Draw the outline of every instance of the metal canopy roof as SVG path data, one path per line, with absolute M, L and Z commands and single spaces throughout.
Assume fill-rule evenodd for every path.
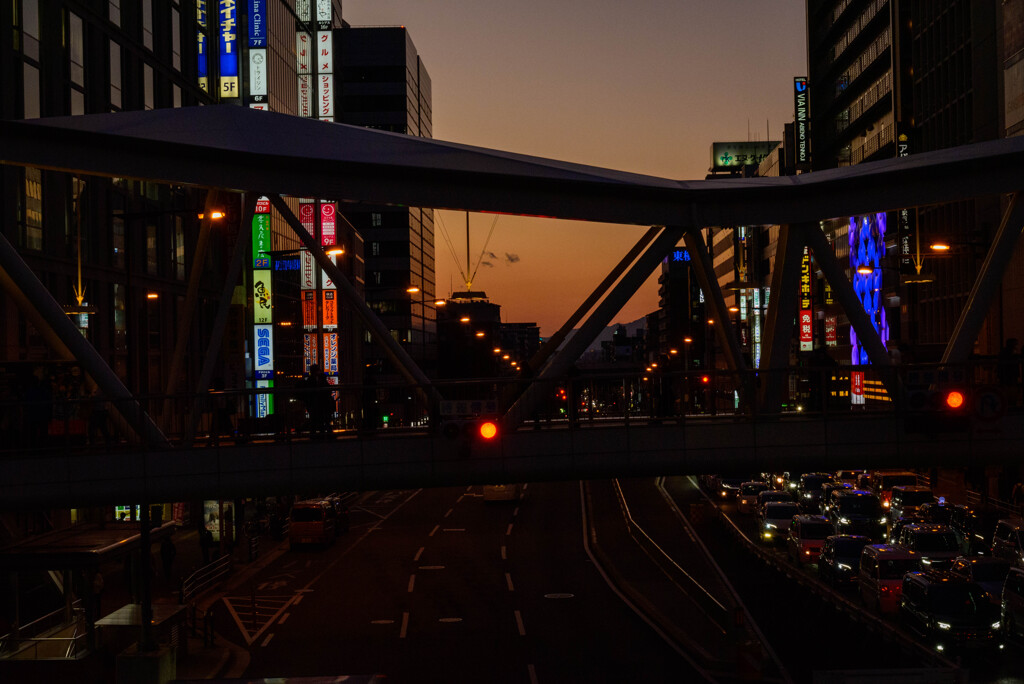
M 796 176 L 773 178 L 679 181 L 290 116 L 229 105 L 221 105 L 4 122 L 0 128 L 0 162 L 62 170 L 81 174 L 127 177 L 239 191 L 269 192 L 347 201 L 520 214 L 641 225 L 677 225 L 690 227 L 795 223 L 1020 190 L 1024 185 L 1024 136 Z
M 0 569 L 8 571 L 38 569 L 46 570 L 59 569 L 94 568 L 100 564 L 123 556 L 139 548 L 141 539 L 139 522 L 110 522 L 102 525 L 94 524 L 81 524 L 24 539 L 16 543 L 0 549 Z M 173 533 L 177 526 L 175 522 L 169 521 L 150 530 L 150 541 L 157 541 Z

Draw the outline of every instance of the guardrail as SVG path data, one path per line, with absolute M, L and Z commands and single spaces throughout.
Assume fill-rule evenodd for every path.
M 540 428 L 555 427 L 583 428 L 606 421 L 704 420 L 718 416 L 756 420 L 796 414 L 826 417 L 885 413 L 910 414 L 920 412 L 922 396 L 938 387 L 960 387 L 967 393 L 965 411 L 986 420 L 1021 408 L 1020 360 L 981 359 L 965 364 L 909 364 L 884 368 L 869 366 L 804 366 L 775 371 L 678 370 L 679 358 L 673 357 L 659 364 L 628 371 L 585 369 L 567 378 L 537 381 L 541 402 L 526 415 L 512 416 L 514 422 Z M 306 406 L 318 399 L 311 389 L 287 386 L 284 378 L 273 388 L 134 397 L 174 446 L 215 446 L 261 440 L 289 441 L 298 437 L 370 436 L 399 430 L 428 432 L 436 430 L 448 419 L 441 407 L 425 405 L 415 387 L 402 383 L 328 385 L 333 408 L 325 436 L 310 423 Z M 19 396 L 0 395 L 0 412 L 10 417 L 0 431 L 0 452 L 22 455 L 36 451 L 138 449 L 140 444 L 111 401 L 56 392 L 46 402 Z M 500 416 L 509 411 L 530 379 L 506 376 L 459 381 L 439 381 L 434 385 L 449 407 L 460 402 L 471 413 L 474 405 L 489 404 Z M 779 405 L 767 411 L 755 397 L 767 385 L 783 388 Z M 378 416 L 364 423 L 356 420 L 370 401 Z M 273 414 L 259 417 L 256 406 L 273 406 Z
M 188 577 L 182 580 L 179 592 L 179 604 L 186 604 L 193 598 L 204 591 L 230 572 L 232 567 L 232 555 L 224 554 L 219 558 L 197 570 Z
M 16 631 L 0 636 L 0 657 L 10 657 L 3 655 L 19 647 L 19 645 L 42 637 L 24 637 L 25 634 L 37 635 L 62 626 L 66 627 L 70 625 L 66 619 L 67 611 L 66 607 L 62 607 L 21 626 Z M 84 609 L 81 599 L 76 599 L 71 603 L 72 614 L 79 616 Z M 76 619 L 74 624 L 78 624 Z

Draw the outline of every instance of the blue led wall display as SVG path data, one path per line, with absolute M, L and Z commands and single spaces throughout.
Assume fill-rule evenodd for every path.
M 885 254 L 886 213 L 879 213 L 858 217 L 851 217 L 849 223 L 849 249 L 854 291 L 885 346 L 889 339 L 889 328 L 884 307 L 881 305 L 882 285 L 882 260 Z M 851 353 L 851 362 L 855 365 L 869 365 L 867 354 L 851 325 L 850 331 Z
M 237 5 L 236 0 L 219 0 L 219 39 L 220 53 L 219 94 L 221 99 L 240 98 L 237 18 Z
M 206 30 L 208 30 L 207 9 L 206 0 L 197 0 L 197 49 L 198 47 L 197 60 L 198 84 L 203 91 L 209 92 L 208 71 L 207 40 Z

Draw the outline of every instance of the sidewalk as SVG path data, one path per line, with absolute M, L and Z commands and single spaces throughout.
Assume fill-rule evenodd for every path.
M 230 573 L 188 603 L 194 606 L 195 628 L 187 630 L 187 654 L 184 660 L 178 663 L 176 681 L 182 682 L 221 678 L 241 677 L 249 662 L 248 650 L 229 641 L 218 633 L 215 620 L 213 646 L 206 646 L 203 633 L 205 613 L 229 590 L 246 582 L 252 576 L 287 550 L 287 541 L 273 539 L 268 533 L 259 538 L 258 558 L 250 562 L 248 539 L 238 543 L 230 552 L 233 559 Z M 158 543 L 152 546 L 152 603 L 179 605 L 180 582 L 205 564 L 197 530 L 181 528 L 172 537 L 176 551 L 169 578 L 165 576 Z M 106 615 L 133 601 L 123 563 L 110 563 L 101 568 L 104 578 L 104 587 L 101 596 L 101 615 Z M 225 611 L 219 611 L 220 616 L 225 616 Z M 214 550 L 211 560 L 218 554 Z

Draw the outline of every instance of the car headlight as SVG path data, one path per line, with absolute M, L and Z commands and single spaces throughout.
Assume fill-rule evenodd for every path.
M 771 531 L 766 529 L 763 533 L 763 537 L 766 539 L 770 539 L 772 537 L 772 533 Z
M 932 563 L 932 561 L 930 559 L 926 558 L 922 558 L 921 560 L 923 565 L 931 565 Z
M 837 568 L 841 570 L 852 571 L 852 566 L 844 563 L 837 563 Z
M 797 486 L 796 483 L 790 483 L 789 486 L 789 488 L 794 489 L 796 489 Z
M 850 523 L 850 519 L 843 517 L 841 517 L 838 522 L 842 525 L 846 525 Z
M 1001 623 L 1000 621 L 996 621 L 991 624 L 991 629 L 995 630 L 999 630 L 1001 627 Z
M 879 519 L 879 524 L 886 524 L 888 521 L 889 520 L 885 517 L 883 517 Z
M 809 499 L 813 497 L 812 496 L 810 493 L 806 493 L 803 495 L 805 499 Z
M 938 621 L 940 622 L 936 622 L 936 624 L 939 629 L 946 630 L 950 630 L 952 626 L 948 623 L 942 622 Z

